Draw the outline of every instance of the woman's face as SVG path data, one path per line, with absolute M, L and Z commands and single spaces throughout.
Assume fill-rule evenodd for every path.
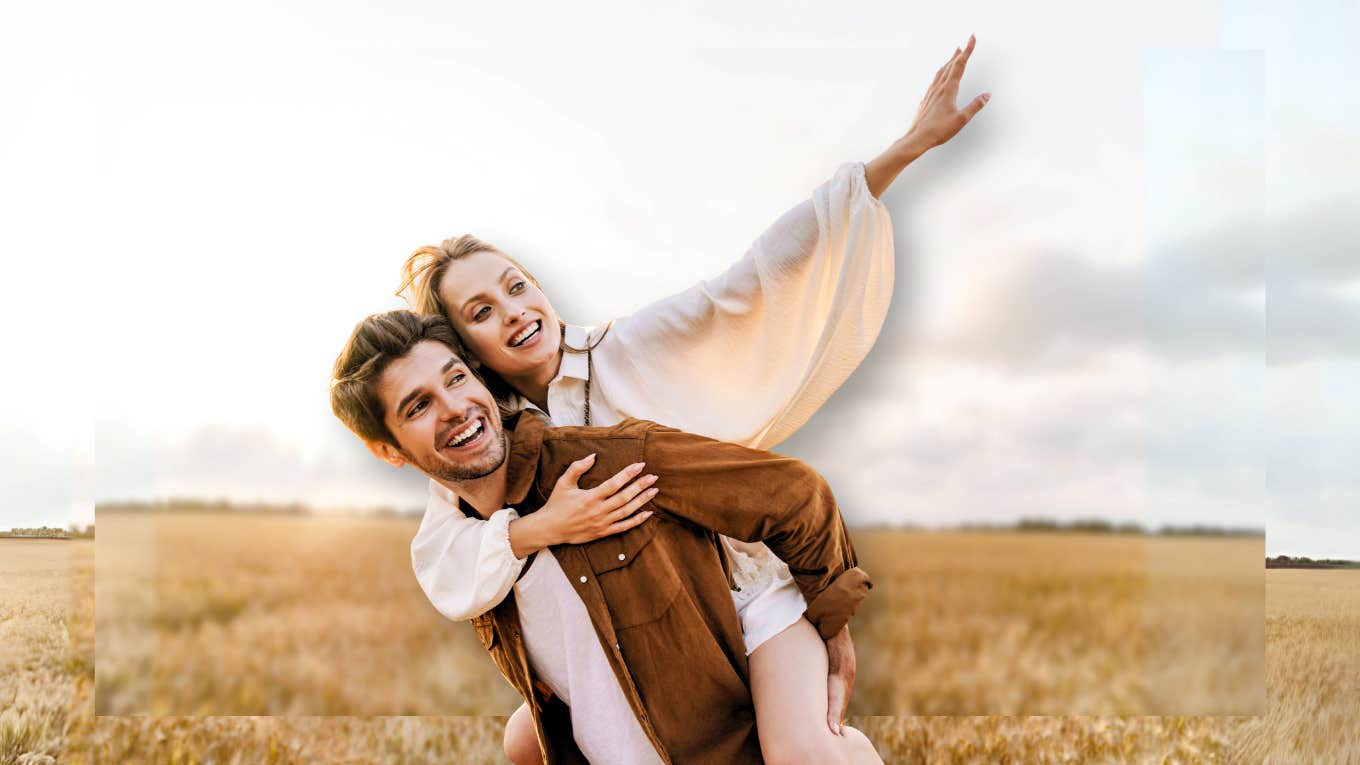
M 438 289 L 453 325 L 470 350 L 481 363 L 504 376 L 532 376 L 556 365 L 561 340 L 558 317 L 544 294 L 519 268 L 497 253 L 482 250 L 448 264 Z

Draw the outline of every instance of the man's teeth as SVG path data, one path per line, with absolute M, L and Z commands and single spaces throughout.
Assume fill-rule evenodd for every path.
M 454 447 L 458 446 L 474 437 L 482 431 L 482 422 L 479 418 L 474 424 L 450 441 L 448 445 Z
M 529 325 L 518 334 L 511 339 L 510 344 L 513 348 L 521 344 L 530 337 L 537 332 L 540 326 L 540 321 L 536 321 Z

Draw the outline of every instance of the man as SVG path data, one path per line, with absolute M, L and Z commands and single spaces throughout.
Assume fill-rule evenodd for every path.
M 620 762 L 690 763 L 760 762 L 741 628 L 729 590 L 731 580 L 717 534 L 766 543 L 790 568 L 809 605 L 805 615 L 826 640 L 845 626 L 869 588 L 828 487 L 820 476 L 797 460 L 689 434 L 641 420 L 626 420 L 610 428 L 552 428 L 534 412 L 517 413 L 504 424 L 497 403 L 466 362 L 454 331 L 442 317 L 395 311 L 368 317 L 358 325 L 336 363 L 331 395 L 333 411 L 381 458 L 397 466 L 412 464 L 456 493 L 464 513 L 482 518 L 508 505 L 527 515 L 543 505 L 557 480 L 574 461 L 594 453 L 596 462 L 580 481 L 583 488 L 641 461 L 666 489 L 652 501 L 653 519 L 618 534 L 580 545 L 556 545 L 538 554 L 504 602 L 473 622 L 480 640 L 531 709 L 544 760 L 549 763 L 575 763 L 608 755 Z

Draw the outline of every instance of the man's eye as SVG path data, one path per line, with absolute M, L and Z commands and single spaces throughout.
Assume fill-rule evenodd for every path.
M 426 406 L 426 402 L 422 401 L 416 403 L 411 409 L 408 414 L 408 417 L 413 417 L 420 413 L 424 408 Z
M 525 287 L 525 282 L 521 281 L 517 281 L 511 285 L 510 290 L 509 289 L 510 294 L 516 294 L 520 291 Z
M 490 306 L 483 306 L 474 313 L 473 317 L 473 321 L 480 321 L 486 317 L 490 311 Z

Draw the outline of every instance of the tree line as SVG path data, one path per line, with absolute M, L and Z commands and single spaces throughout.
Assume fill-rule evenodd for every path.
M 1266 568 L 1329 569 L 1360 569 L 1360 562 L 1341 559 L 1319 559 L 1315 560 L 1305 556 L 1295 557 L 1281 555 L 1273 558 L 1266 557 Z

